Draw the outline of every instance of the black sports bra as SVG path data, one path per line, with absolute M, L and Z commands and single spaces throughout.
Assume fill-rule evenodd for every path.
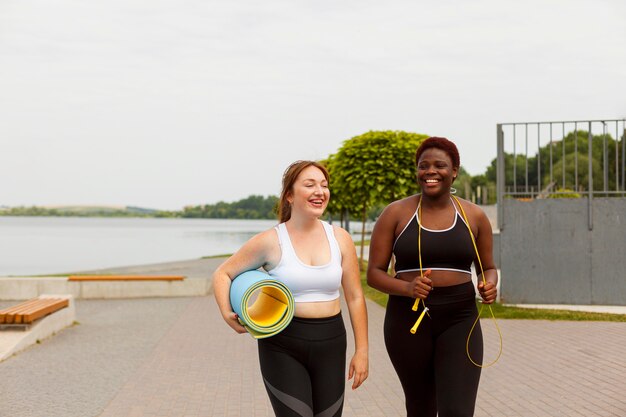
M 468 229 L 462 217 L 454 205 L 456 214 L 452 226 L 443 230 L 436 230 L 428 229 L 422 226 L 421 245 L 422 269 L 459 271 L 465 273 L 471 273 L 471 265 L 476 256 Z M 393 250 L 396 259 L 395 268 L 397 273 L 420 270 L 418 248 L 418 208 L 405 227 L 396 239 Z

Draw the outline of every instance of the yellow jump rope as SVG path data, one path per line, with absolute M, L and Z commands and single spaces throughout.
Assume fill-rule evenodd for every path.
M 492 309 L 491 305 L 487 305 L 492 318 L 498 333 L 499 339 L 499 350 L 496 359 L 487 365 L 480 364 L 473 360 L 469 351 L 469 345 L 472 333 L 482 314 L 485 304 L 481 304 L 478 314 L 469 332 L 466 343 L 466 352 L 471 363 L 480 368 L 486 368 L 496 363 L 499 359 L 502 353 L 502 335 Z M 486 283 L 483 267 L 472 230 L 468 219 L 460 202 L 456 196 L 452 195 L 452 197 L 460 209 L 464 220 L 469 232 L 480 268 L 483 285 L 487 284 Z M 420 299 L 424 307 L 422 312 L 414 325 L 410 330 L 411 334 L 415 334 L 425 314 L 430 315 L 423 299 L 417 298 L 412 308 L 413 312 L 418 310 Z M 418 254 L 420 270 L 420 276 L 423 276 L 421 252 L 421 196 L 417 214 L 418 226 Z

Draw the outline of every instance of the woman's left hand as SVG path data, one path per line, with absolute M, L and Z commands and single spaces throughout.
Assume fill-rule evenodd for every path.
M 496 300 L 497 294 L 497 289 L 496 285 L 488 281 L 484 284 L 482 281 L 478 283 L 477 288 L 482 299 L 484 304 L 492 304 Z
M 366 352 L 356 352 L 353 357 L 350 363 L 348 379 L 352 379 L 354 377 L 352 388 L 353 390 L 357 388 L 367 379 L 368 375 L 368 356 Z

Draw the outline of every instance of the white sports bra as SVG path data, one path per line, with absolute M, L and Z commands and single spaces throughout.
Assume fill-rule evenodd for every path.
M 286 284 L 293 294 L 295 302 L 312 302 L 331 301 L 339 298 L 339 289 L 342 277 L 342 258 L 339 246 L 334 234 L 332 226 L 326 222 L 320 221 L 324 228 L 330 246 L 331 258 L 329 264 L 314 266 L 305 264 L 298 258 L 290 239 L 285 223 L 282 223 L 275 227 L 277 232 L 281 249 L 281 258 L 277 266 L 267 272 L 272 277 Z

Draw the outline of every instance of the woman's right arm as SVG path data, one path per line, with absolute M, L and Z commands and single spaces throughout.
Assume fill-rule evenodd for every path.
M 411 296 L 411 287 L 410 283 L 402 280 L 393 278 L 387 273 L 392 254 L 393 246 L 395 238 L 395 230 L 398 216 L 399 204 L 393 203 L 384 209 L 375 224 L 371 237 L 369 252 L 369 258 L 367 272 L 367 283 L 371 287 L 388 294 L 407 296 Z
M 223 318 L 229 326 L 239 333 L 245 333 L 246 329 L 239 323 L 237 315 L 232 309 L 230 302 L 230 291 L 231 281 L 240 274 L 246 271 L 258 269 L 258 268 L 267 264 L 271 259 L 274 246 L 278 247 L 276 234 L 274 230 L 270 229 L 253 237 L 240 248 L 240 249 L 217 268 L 213 275 L 213 288 L 216 301 Z

